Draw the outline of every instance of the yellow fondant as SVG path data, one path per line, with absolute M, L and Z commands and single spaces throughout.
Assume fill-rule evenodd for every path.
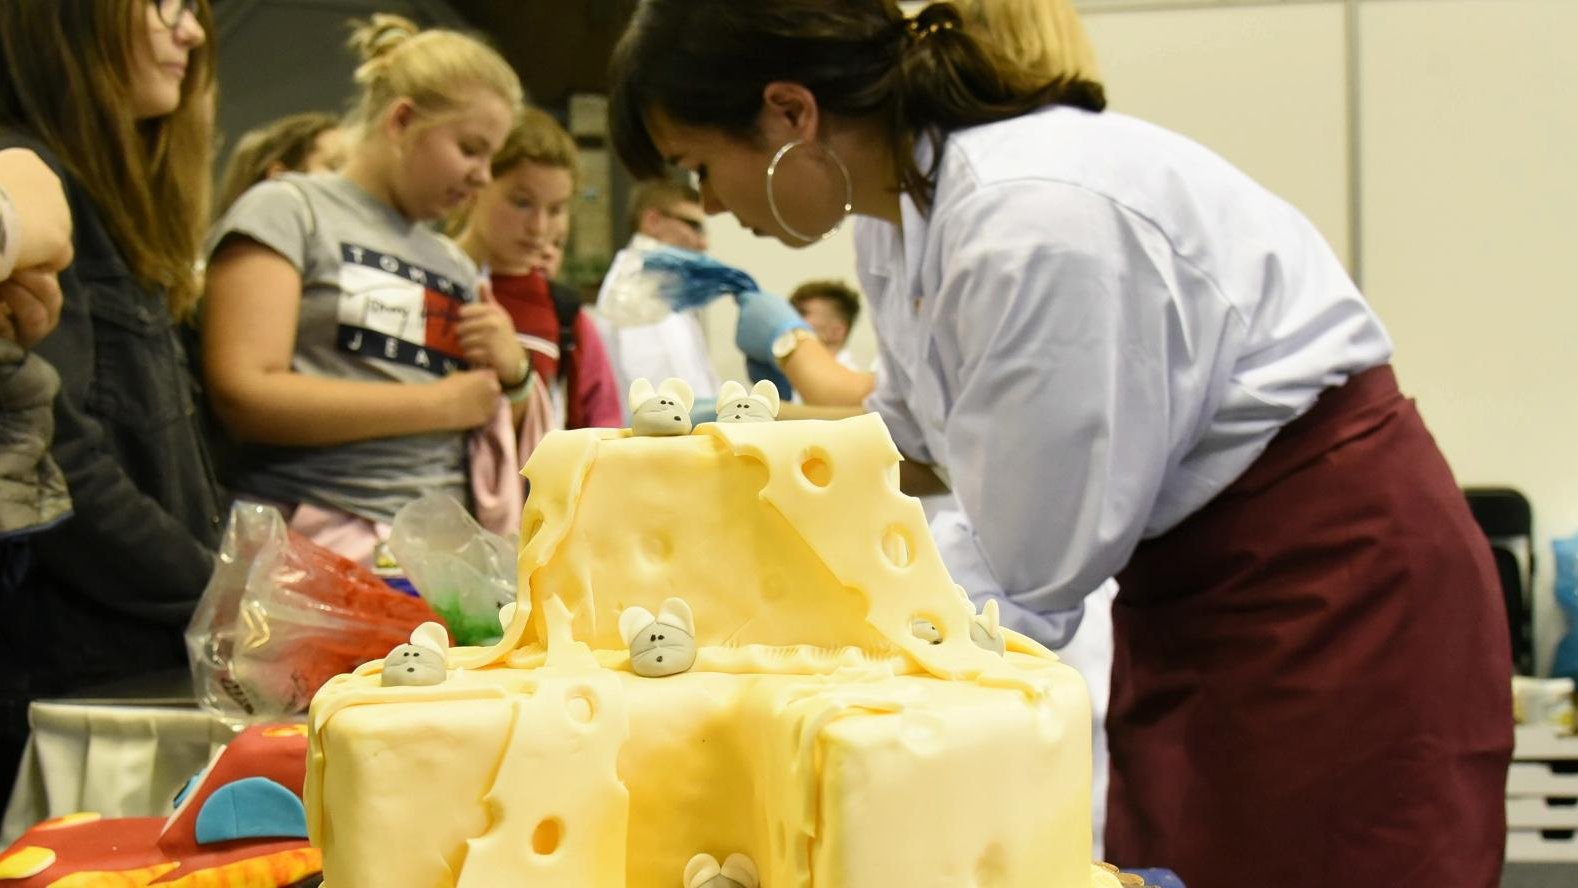
M 56 855 L 52 849 L 35 846 L 25 846 L 0 858 L 0 879 L 26 879 L 41 873 L 55 863 Z
M 69 828 L 83 824 L 95 822 L 103 818 L 99 812 L 74 812 L 40 822 L 33 829 L 38 830 L 45 830 Z
M 326 884 L 332 888 L 382 885 L 673 888 L 697 853 L 749 856 L 767 888 L 869 888 L 874 885 L 1082 888 L 1107 884 L 1089 862 L 1090 707 L 1080 677 L 1033 641 L 1006 631 L 1007 655 L 980 648 L 969 637 L 974 610 L 941 565 L 918 504 L 896 491 L 897 453 L 878 417 L 842 421 L 703 425 L 689 437 L 651 438 L 606 431 L 557 432 L 544 439 L 525 470 L 533 489 L 523 515 L 519 605 L 498 645 L 450 650 L 448 680 L 431 688 L 380 687 L 377 662 L 327 683 L 312 704 L 306 792 L 310 835 L 324 850 Z M 683 598 L 695 614 L 696 661 L 689 672 L 655 680 L 633 675 L 618 626 L 620 612 L 635 605 L 656 613 L 668 596 Z M 914 636 L 917 619 L 937 627 L 937 644 Z

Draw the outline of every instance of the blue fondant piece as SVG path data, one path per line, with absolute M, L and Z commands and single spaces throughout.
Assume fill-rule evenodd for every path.
M 248 838 L 307 838 L 304 804 L 294 793 L 277 782 L 261 777 L 249 777 L 222 786 L 206 799 L 198 815 L 195 826 L 195 836 L 199 845 Z
M 1169 870 L 1156 868 L 1126 868 L 1121 872 L 1142 876 L 1147 886 L 1155 886 L 1155 888 L 1185 888 L 1184 884 L 1177 875 Z

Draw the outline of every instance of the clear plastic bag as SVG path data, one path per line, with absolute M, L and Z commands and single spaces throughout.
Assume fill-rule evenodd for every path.
M 658 323 L 672 313 L 673 308 L 659 295 L 666 285 L 673 286 L 668 275 L 647 272 L 644 267 L 646 257 L 651 250 L 642 242 L 649 240 L 638 236 L 629 245 L 616 254 L 604 279 L 596 302 L 597 312 L 617 327 L 641 326 Z
M 430 494 L 406 504 L 395 516 L 387 546 L 407 578 L 450 628 L 458 645 L 490 645 L 502 636 L 498 612 L 506 604 L 516 601 L 516 541 L 490 532 L 479 525 L 459 502 L 445 494 Z
M 700 253 L 664 244 L 646 236 L 637 235 L 615 257 L 599 292 L 597 310 L 617 327 L 657 323 L 674 311 L 698 309 L 718 299 L 758 290 L 757 283 L 747 273 Z
M 413 628 L 437 618 L 424 600 L 395 591 L 363 567 L 289 531 L 278 509 L 241 501 L 233 507 L 215 570 L 185 634 L 198 704 L 228 721 L 242 724 L 286 718 L 305 710 L 313 695 L 329 678 L 386 655 L 392 648 L 407 641 Z

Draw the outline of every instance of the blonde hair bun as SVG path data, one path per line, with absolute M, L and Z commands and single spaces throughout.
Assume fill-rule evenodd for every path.
M 441 28 L 423 30 L 410 20 L 399 15 L 378 13 L 365 20 L 350 22 L 353 31 L 347 45 L 364 59 L 353 79 L 362 88 L 346 119 L 347 130 L 356 137 L 367 135 L 369 127 L 396 101 L 409 100 L 419 115 L 432 120 L 458 109 L 468 98 L 468 90 L 478 87 L 499 96 L 516 114 L 523 103 L 523 91 L 517 75 L 506 60 L 484 41 L 465 33 Z
M 387 13 L 375 13 L 367 20 L 352 20 L 352 33 L 346 45 L 357 54 L 363 63 L 356 72 L 356 81 L 363 81 L 370 69 L 385 59 L 408 40 L 421 32 L 420 27 L 405 17 Z

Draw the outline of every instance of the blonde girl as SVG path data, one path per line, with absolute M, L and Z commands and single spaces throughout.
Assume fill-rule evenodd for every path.
M 245 192 L 212 232 L 203 332 L 205 372 L 215 413 L 240 446 L 232 484 L 239 492 L 285 505 L 296 527 L 350 556 L 367 560 L 398 508 L 426 492 L 443 492 L 467 502 L 466 435 L 495 417 L 501 392 L 522 388 L 530 367 L 505 311 L 479 295 L 474 264 L 428 223 L 448 215 L 491 181 L 490 163 L 521 110 L 522 92 L 516 75 L 495 51 L 470 36 L 447 30 L 421 31 L 401 17 L 380 15 L 357 25 L 350 43 L 364 61 L 355 76 L 362 92 L 346 124 L 353 146 L 339 174 L 284 174 Z

